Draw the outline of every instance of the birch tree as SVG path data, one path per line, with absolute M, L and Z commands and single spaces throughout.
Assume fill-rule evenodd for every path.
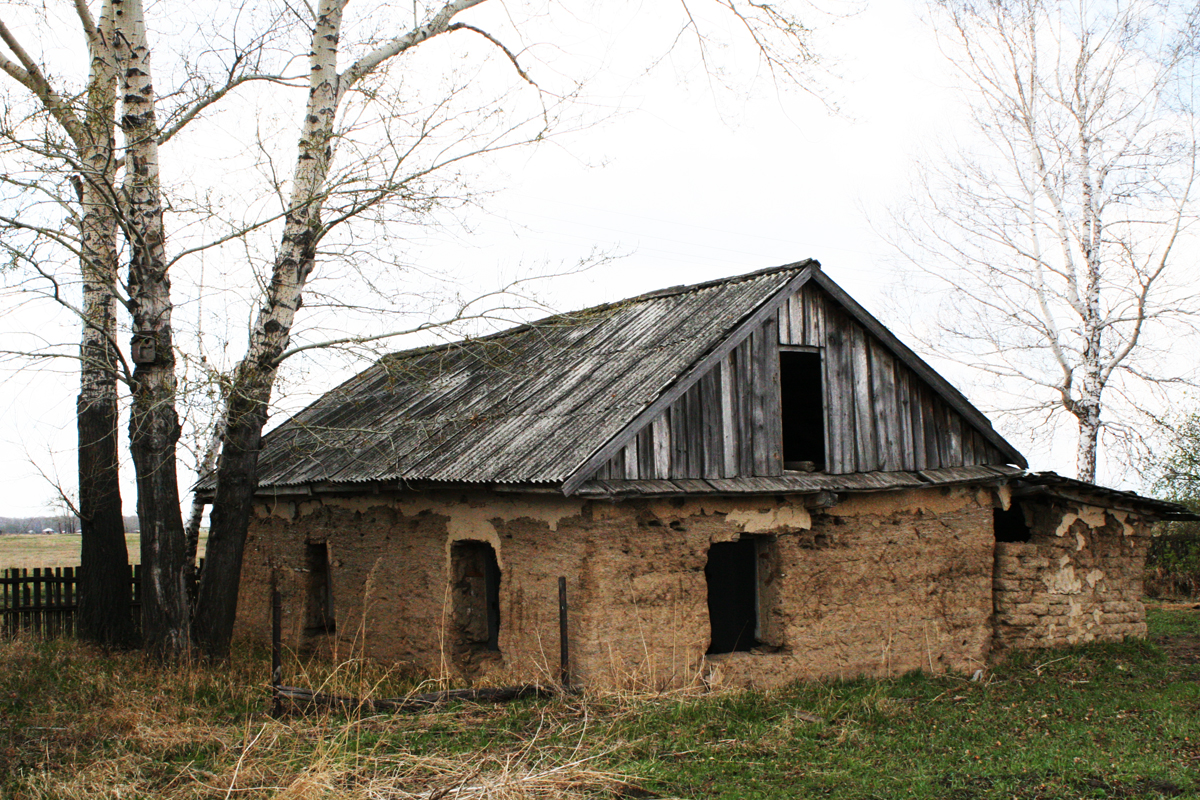
M 0 68 L 35 98 L 51 129 L 44 138 L 23 142 L 22 149 L 52 153 L 70 169 L 74 196 L 58 197 L 61 203 L 74 205 L 75 232 L 55 231 L 28 219 L 5 218 L 0 221 L 11 229 L 64 242 L 77 255 L 82 285 L 82 304 L 74 309 L 82 323 L 79 356 L 80 392 L 77 400 L 79 513 L 81 530 L 78 630 L 83 637 L 104 645 L 127 645 L 133 640 L 128 583 L 128 567 L 118 470 L 119 458 L 117 381 L 120 367 L 116 320 L 117 252 L 117 199 L 115 190 L 118 159 L 114 133 L 118 69 L 114 52 L 114 17 L 110 3 L 104 3 L 96 20 L 82 1 L 74 5 L 86 37 L 91 68 L 79 103 L 56 86 L 0 17 L 0 37 L 11 56 L 0 55 Z M 10 256 L 38 271 L 44 267 L 28 257 L 27 238 L 20 243 L 3 242 Z M 22 191 L 40 195 L 39 188 L 9 174 L 8 181 Z M 69 190 L 60 175 L 59 186 L 65 196 Z M 9 141 L 15 141 L 15 131 L 9 131 Z
M 180 426 L 176 409 L 177 384 L 171 298 L 160 177 L 156 102 L 142 0 L 112 0 L 118 18 L 117 55 L 122 90 L 120 124 L 124 136 L 123 221 L 129 245 L 128 309 L 134 333 L 134 369 L 131 379 L 130 447 L 136 473 L 142 565 L 142 631 L 145 646 L 153 651 L 175 654 L 186 653 L 191 647 L 190 565 L 195 557 L 184 534 L 176 465 Z
M 937 322 L 942 351 L 990 375 L 1018 398 L 1009 407 L 1027 428 L 1065 414 L 1077 432 L 1076 462 L 1079 479 L 1094 481 L 1102 431 L 1119 438 L 1135 435 L 1138 398 L 1185 377 L 1190 365 L 1164 357 L 1163 344 L 1190 333 L 1199 305 L 1184 252 L 1195 218 L 1196 120 L 1191 77 L 1195 65 L 1196 7 L 1189 3 L 1091 0 L 935 0 L 930 13 L 947 54 L 963 80 L 973 115 L 969 142 L 943 164 L 925 169 L 916 198 L 897 214 L 903 234 L 901 246 L 912 261 L 947 287 L 947 301 Z
M 79 631 L 83 636 L 104 644 L 130 645 L 133 641 L 126 547 L 119 486 L 118 382 L 129 385 L 133 399 L 131 445 L 137 477 L 143 572 L 142 634 L 153 650 L 178 653 L 190 646 L 187 570 L 176 474 L 175 364 L 157 148 L 236 86 L 259 77 L 252 69 L 261 40 L 239 50 L 224 81 L 210 82 L 186 75 L 193 89 L 178 92 L 166 126 L 158 126 L 141 0 L 103 0 L 95 17 L 85 0 L 76 0 L 71 6 L 91 55 L 91 71 L 83 91 L 75 95 L 46 76 L 54 74 L 37 61 L 0 16 L 0 37 L 12 58 L 0 54 L 0 68 L 32 96 L 32 110 L 18 120 L 7 119 L 2 131 L 8 158 L 24 157 L 33 176 L 7 171 L 4 182 L 17 193 L 7 198 L 18 212 L 0 217 L 6 235 L 0 243 L 12 259 L 43 280 L 42 293 L 78 317 L 83 334 L 79 355 L 81 387 L 77 410 L 81 547 Z M 72 278 L 56 273 L 39 255 L 46 242 L 78 256 L 83 304 L 76 306 L 68 293 Z M 129 312 L 136 335 L 132 370 L 117 341 L 117 306 Z M 128 280 L 119 279 L 120 250 L 130 253 Z M 56 216 L 36 213 L 45 203 L 61 212 Z M 115 139 L 119 108 L 123 141 Z

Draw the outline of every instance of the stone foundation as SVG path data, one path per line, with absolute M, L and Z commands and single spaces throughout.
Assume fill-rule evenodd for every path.
M 1028 530 L 1028 541 L 997 542 L 993 586 L 995 609 L 995 644 L 998 649 L 1056 647 L 1094 641 L 1120 641 L 1127 637 L 1146 636 L 1145 611 L 1142 601 L 1142 581 L 1147 542 L 1146 523 L 1131 514 L 1086 505 L 1061 502 L 1042 504 L 1020 503 Z
M 852 497 L 829 509 L 806 509 L 800 497 L 665 500 L 587 501 L 557 496 L 443 492 L 344 497 L 261 504 L 251 527 L 242 575 L 237 635 L 263 640 L 269 632 L 268 589 L 273 571 L 283 592 L 285 641 L 298 651 L 317 650 L 338 658 L 361 654 L 394 662 L 421 674 L 489 684 L 555 680 L 558 660 L 558 575 L 568 578 L 572 677 L 587 686 L 666 688 L 693 682 L 768 687 L 799 679 L 897 674 L 915 669 L 971 671 L 986 662 L 991 644 L 993 544 L 991 492 L 964 489 L 932 489 Z M 711 635 L 706 564 L 712 544 L 754 536 L 756 627 L 753 649 L 707 656 Z M 500 570 L 498 652 L 483 645 L 478 613 L 462 606 L 484 586 L 481 578 L 451 558 L 456 540 L 490 544 Z M 329 605 L 334 620 L 325 625 L 318 606 Z

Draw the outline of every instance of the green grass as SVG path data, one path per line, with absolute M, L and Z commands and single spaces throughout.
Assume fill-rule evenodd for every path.
M 663 696 L 599 695 L 488 706 L 462 705 L 426 714 L 299 716 L 277 722 L 267 718 L 266 654 L 242 651 L 224 667 L 162 667 L 133 654 L 105 655 L 74 643 L 0 643 L 0 797 L 117 797 L 206 797 L 482 797 L 482 785 L 495 797 L 897 798 L 1004 799 L 1200 797 L 1200 663 L 1189 655 L 1200 642 L 1200 610 L 1151 608 L 1149 640 L 1018 654 L 974 682 L 963 676 L 912 674 L 885 679 L 795 685 L 779 691 Z M 347 692 L 394 696 L 415 688 L 410 680 L 363 661 L 305 670 L 290 662 L 287 680 Z
M 1161 637 L 1200 637 L 1200 613 L 1192 613 L 1176 608 L 1171 608 L 1171 604 L 1164 604 L 1147 603 L 1147 622 L 1149 629 L 1149 638 L 1154 639 Z M 1188 609 L 1195 612 L 1200 609 Z M 1194 605 L 1190 603 L 1177 605 Z

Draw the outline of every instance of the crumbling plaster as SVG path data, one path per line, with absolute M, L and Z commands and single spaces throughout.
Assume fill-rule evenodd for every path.
M 1070 645 L 1092 641 L 1118 641 L 1128 636 L 1141 637 L 1146 634 L 1145 611 L 1142 601 L 1142 575 L 1146 551 L 1147 523 L 1131 513 L 1078 502 L 1039 502 L 1019 501 L 1031 534 L 1028 542 L 997 542 L 993 587 L 995 610 L 996 645 L 999 650 Z
M 914 669 L 973 669 L 986 659 L 990 643 L 993 496 L 984 490 L 928 489 L 849 497 L 831 508 L 809 509 L 800 496 L 583 501 L 549 494 L 501 495 L 484 491 L 322 497 L 260 504 L 248 541 L 239 611 L 239 634 L 262 637 L 267 629 L 266 587 L 273 567 L 285 592 L 285 629 L 294 648 L 318 647 L 346 654 L 352 649 L 411 666 L 415 671 L 495 683 L 553 678 L 557 657 L 557 576 L 566 576 L 571 613 L 572 670 L 577 680 L 591 684 L 668 686 L 698 680 L 767 687 L 798 678 L 896 673 Z M 493 545 L 502 570 L 500 657 L 482 664 L 456 664 L 447 654 L 449 548 L 453 540 L 483 540 Z M 760 642 L 755 651 L 708 656 L 709 624 L 704 569 L 710 544 L 747 534 L 767 538 L 760 559 Z M 298 626 L 304 595 L 304 542 L 327 542 L 337 617 L 337 634 L 307 639 Z

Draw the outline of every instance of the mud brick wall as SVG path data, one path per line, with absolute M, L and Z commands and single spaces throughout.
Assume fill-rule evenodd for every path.
M 993 536 L 990 493 L 961 489 L 929 489 L 849 498 L 829 509 L 806 509 L 800 497 L 665 500 L 583 501 L 552 495 L 500 495 L 483 492 L 325 498 L 258 505 L 248 539 L 239 602 L 237 635 L 265 640 L 269 631 L 268 591 L 273 571 L 284 594 L 284 634 L 290 647 L 345 657 L 354 653 L 392 661 L 422 674 L 487 684 L 555 679 L 558 660 L 557 577 L 566 575 L 570 607 L 571 663 L 574 678 L 585 685 L 659 688 L 697 681 L 740 686 L 775 686 L 795 679 L 900 673 L 914 669 L 972 671 L 986 660 L 991 642 Z M 758 561 L 759 646 L 749 651 L 706 656 L 711 634 L 705 567 L 712 544 L 754 536 Z M 456 580 L 451 545 L 457 541 L 487 542 L 494 549 L 501 573 L 499 651 L 465 655 L 456 643 Z M 314 584 L 313 547 L 326 555 L 335 624 L 332 631 L 313 627 Z
M 1079 504 L 1019 501 L 1030 531 L 1029 542 L 997 542 L 994 579 L 996 650 L 1063 646 L 1092 641 L 1114 641 L 1146 635 L 1145 609 L 1142 603 L 1142 582 L 1147 543 L 1146 523 L 1128 513 Z

